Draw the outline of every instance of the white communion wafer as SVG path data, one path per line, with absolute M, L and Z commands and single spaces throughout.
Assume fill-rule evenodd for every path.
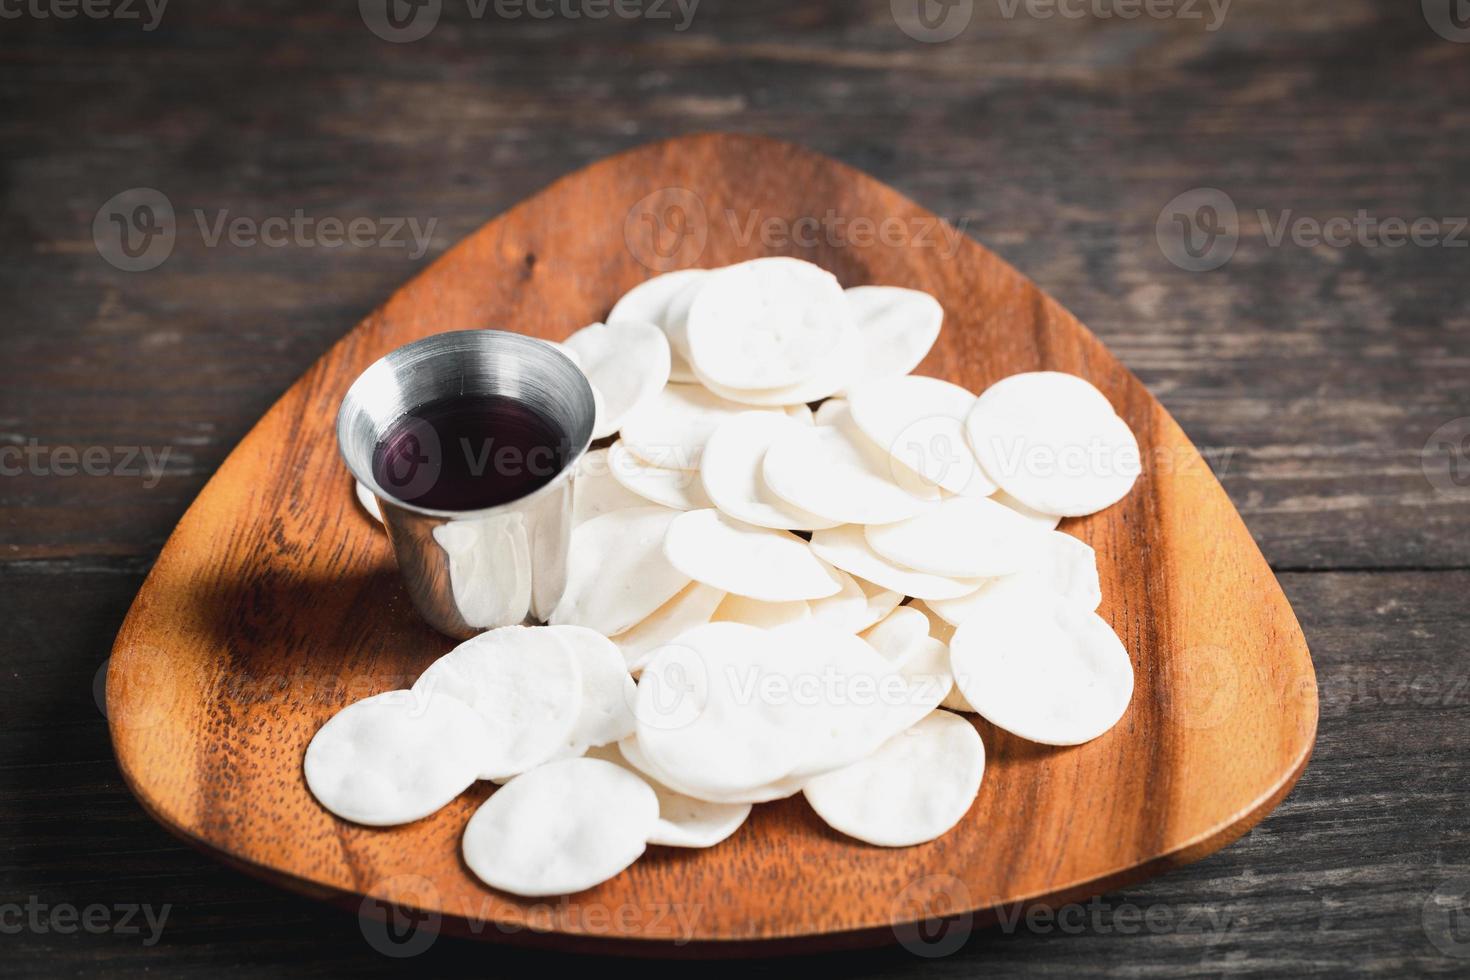
M 710 620 L 716 622 L 737 622 L 766 629 L 811 618 L 812 612 L 810 604 L 803 600 L 780 602 L 766 602 L 728 593 Z
M 468 704 L 481 716 L 490 736 L 481 747 L 480 778 L 489 779 L 503 778 L 524 772 L 564 752 L 574 744 L 583 701 L 580 658 L 555 630 L 515 626 L 492 630 L 465 641 L 434 662 L 419 676 L 412 689 L 417 696 L 447 695 Z
M 617 431 L 627 416 L 658 393 L 668 383 L 671 363 L 668 341 L 660 328 L 650 323 L 624 321 L 614 324 L 594 323 L 574 333 L 564 341 L 565 346 L 575 352 L 585 373 L 602 398 L 592 438 L 602 438 Z
M 688 309 L 698 284 L 709 271 L 701 269 L 685 269 L 658 275 L 634 287 L 615 304 L 605 322 L 612 324 L 628 321 L 652 323 L 664 331 L 671 349 L 671 365 L 670 380 L 682 382 L 693 381 L 694 377 L 687 360 L 688 349 L 685 331 Z
M 786 415 L 805 425 L 811 425 L 815 424 L 815 417 L 813 411 L 809 405 L 804 403 L 784 406 L 783 410 Z
M 745 821 L 752 809 L 751 803 L 718 803 L 697 799 L 672 789 L 628 763 L 617 745 L 589 751 L 589 756 L 602 759 L 624 767 L 636 773 L 648 783 L 658 798 L 659 818 L 647 841 L 651 844 L 690 848 L 704 848 L 711 847 L 730 837 Z
M 956 627 L 943 619 L 931 608 L 931 603 L 923 600 L 916 600 L 908 607 L 916 610 L 925 617 L 931 637 L 944 644 L 946 649 L 955 632 Z M 952 710 L 973 713 L 975 710 L 964 696 L 957 677 L 955 683 L 942 703 L 942 707 Z
M 867 581 L 855 576 L 856 580 L 863 591 L 867 600 L 867 610 L 863 624 L 858 627 L 858 631 L 864 630 L 883 619 L 902 603 L 905 598 L 903 594 Z
M 993 600 L 996 594 L 1005 595 L 1018 586 L 1010 580 L 1023 576 L 1049 590 L 1064 601 L 1078 609 L 1095 610 L 1101 603 L 1101 591 L 1095 553 L 1086 543 L 1064 532 L 1050 531 L 1040 535 L 1029 567 L 1021 572 L 989 580 L 973 593 L 953 599 L 931 601 L 930 606 L 936 614 L 957 627 Z
M 957 578 L 982 578 L 1010 574 L 1032 563 L 1046 533 L 1010 509 L 987 498 L 949 497 L 932 509 L 902 522 L 867 527 L 864 536 L 874 551 L 889 561 L 925 572 Z
M 654 467 L 629 452 L 619 440 L 609 447 L 608 465 L 614 479 L 629 491 L 650 501 L 677 510 L 687 510 L 707 508 L 713 506 L 700 480 L 699 474 L 695 471 Z
M 579 525 L 592 518 L 614 510 L 649 506 L 649 499 L 632 492 L 614 479 L 609 463 L 607 448 L 585 453 L 579 462 L 573 485 L 573 526 Z
M 1109 624 L 1095 613 L 1067 604 L 1032 576 L 1012 576 L 991 591 L 987 602 L 958 628 L 950 644 L 952 667 L 958 685 L 973 708 L 995 725 L 1031 741 L 1055 745 L 1077 745 L 1103 734 L 1121 718 L 1131 698 L 1135 678 L 1128 654 Z
M 963 387 L 936 378 L 908 375 L 877 380 L 851 388 L 848 397 L 852 422 L 873 443 L 888 452 L 896 464 L 952 492 L 985 497 L 997 489 L 979 467 L 965 437 L 964 423 L 977 398 Z
M 861 350 L 854 341 L 852 327 L 845 327 L 837 348 L 821 364 L 812 375 L 802 381 L 773 388 L 737 388 L 726 385 L 706 375 L 695 365 L 694 372 L 698 380 L 709 389 L 724 398 L 757 407 L 780 407 L 785 409 L 827 398 L 847 386 L 860 362 Z
M 669 525 L 664 547 L 668 562 L 687 577 L 738 595 L 771 603 L 820 598 L 838 593 L 842 585 L 831 571 L 814 556 L 807 542 L 789 532 L 760 528 L 733 519 L 716 510 L 708 509 L 682 513 Z
M 787 798 L 800 792 L 807 777 L 786 777 L 757 787 L 724 793 L 713 792 L 706 789 L 696 790 L 677 786 L 677 780 L 658 768 L 640 749 L 635 735 L 619 743 L 619 749 L 628 763 L 649 780 L 650 785 L 659 784 L 672 788 L 677 792 L 705 802 L 728 804 L 756 804 Z
M 766 486 L 762 471 L 763 460 L 770 444 L 782 435 L 811 427 L 780 413 L 754 411 L 736 415 L 724 421 L 709 438 L 705 446 L 699 475 L 706 493 L 715 507 L 735 519 L 763 527 L 791 530 L 809 530 L 833 526 L 833 522 L 810 513 L 785 501 Z
M 967 439 L 986 474 L 1005 491 L 1030 508 L 1050 515 L 1081 516 L 1098 511 L 1120 500 L 1133 485 L 1141 469 L 1137 439 L 1100 392 L 1081 378 L 1056 372 L 1033 372 L 1010 376 L 991 386 L 979 397 L 966 422 Z
M 385 826 L 406 823 L 426 817 L 449 803 L 477 779 L 484 754 L 483 745 L 489 736 L 480 715 L 464 703 L 446 695 L 417 696 L 410 690 L 388 692 L 362 700 L 341 709 L 319 729 L 306 749 L 303 766 L 306 783 L 312 794 L 326 809 L 344 819 L 368 826 Z
M 645 667 L 639 681 L 636 705 L 637 743 L 663 782 L 691 796 L 719 800 L 766 786 L 790 774 L 800 761 L 797 751 L 810 720 L 795 709 L 789 698 L 764 697 L 764 692 L 790 676 L 789 652 L 784 645 L 771 642 L 770 632 L 738 623 L 725 622 L 696 627 L 656 653 Z
M 1055 529 L 1062 519 L 1059 515 L 1045 514 L 1027 506 L 1003 490 L 998 490 L 990 496 L 997 502 L 1015 511 L 1035 523 L 1047 529 Z
M 808 262 L 784 257 L 754 259 L 717 271 L 706 278 L 693 299 L 687 323 L 691 365 L 700 376 L 735 389 L 767 389 L 796 384 L 813 376 L 837 348 L 851 320 L 841 287 L 833 275 Z
M 700 385 L 670 384 L 625 420 L 620 435 L 625 447 L 634 455 L 653 465 L 668 469 L 699 470 L 706 443 L 714 431 L 729 418 L 753 410 L 750 406 L 724 399 Z
M 632 707 L 637 691 L 617 645 L 601 634 L 580 626 L 552 626 L 540 628 L 554 633 L 557 639 L 572 653 L 578 664 L 582 685 L 581 707 L 569 740 L 567 754 L 575 757 L 591 747 L 608 745 L 632 734 L 635 728 Z
M 627 668 L 634 672 L 640 671 L 648 658 L 660 647 L 692 628 L 708 622 L 726 595 L 724 591 L 696 582 L 691 583 L 639 623 L 614 637 L 613 641 L 621 651 Z
M 547 764 L 512 781 L 493 794 L 468 821 L 462 840 L 463 857 L 470 870 L 488 885 L 520 896 L 535 897 L 569 894 L 585 890 L 620 873 L 641 856 L 659 818 L 658 799 L 653 789 L 639 776 L 622 767 L 600 759 L 578 758 Z
M 814 422 L 818 425 L 834 425 L 841 424 L 848 416 L 850 409 L 847 399 L 834 397 L 824 400 L 818 407 L 814 413 Z
M 877 554 L 868 543 L 863 528 L 855 523 L 814 532 L 810 548 L 819 558 L 848 573 L 904 595 L 926 599 L 959 597 L 975 591 L 983 583 L 979 578 L 959 579 L 930 574 L 898 565 Z
M 985 760 L 984 746 L 973 726 L 961 717 L 937 710 L 907 731 L 894 736 L 869 757 L 840 770 L 817 777 L 808 783 L 803 793 L 818 815 L 835 830 L 871 844 L 890 847 L 908 846 L 935 839 L 954 827 L 970 808 L 981 786 Z
M 383 518 L 378 500 L 362 481 L 356 481 L 355 486 L 356 496 L 360 504 L 367 513 L 381 524 Z
M 867 593 L 859 581 L 841 570 L 833 569 L 833 573 L 841 584 L 841 590 L 833 595 L 809 602 L 811 616 L 851 633 L 857 633 L 866 628 L 885 613 L 873 615 Z
M 913 474 L 895 474 L 887 455 L 849 426 L 816 426 L 783 433 L 770 444 L 761 469 L 767 486 L 782 500 L 827 520 L 856 524 L 881 524 L 903 520 L 931 508 L 939 499 L 939 490 Z
M 931 349 L 939 334 L 943 317 L 943 308 L 932 296 L 916 290 L 889 286 L 857 286 L 845 290 L 844 297 L 860 338 L 859 345 L 864 353 L 861 369 L 853 379 L 853 385 L 879 378 L 905 375 L 914 370 Z
M 551 624 L 583 625 L 611 637 L 642 621 L 689 584 L 690 578 L 671 565 L 664 553 L 663 542 L 667 530 L 680 512 L 653 506 L 613 511 L 592 519 L 573 529 L 570 544 L 566 587 L 561 599 L 548 618 Z
M 889 661 L 900 667 L 920 652 L 923 640 L 930 637 L 928 620 L 922 612 L 911 606 L 898 606 L 882 620 L 862 633 L 861 637 Z

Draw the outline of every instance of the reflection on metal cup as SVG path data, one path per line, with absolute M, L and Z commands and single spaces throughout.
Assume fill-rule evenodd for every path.
M 355 381 L 344 398 L 337 421 L 338 444 L 349 471 L 376 496 L 399 568 L 417 610 L 435 629 L 462 639 L 482 630 L 546 618 L 564 591 L 571 531 L 573 474 L 591 439 L 595 413 L 592 390 L 583 372 L 554 345 L 522 335 L 490 329 L 438 334 L 401 347 L 375 362 Z M 384 487 L 373 457 L 389 433 L 419 408 L 448 399 L 487 397 L 515 400 L 549 421 L 564 437 L 559 469 L 537 488 L 516 499 L 475 510 L 440 510 L 415 503 L 419 485 L 434 480 L 437 463 L 429 458 L 425 470 L 404 471 L 405 484 Z M 434 443 L 431 430 L 415 435 L 414 448 Z

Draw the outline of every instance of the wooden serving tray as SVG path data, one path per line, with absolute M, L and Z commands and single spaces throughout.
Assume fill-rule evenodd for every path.
M 1013 268 L 893 190 L 837 162 L 787 144 L 740 136 L 700 135 L 639 148 L 565 177 L 460 243 L 344 337 L 283 396 L 231 454 L 179 523 L 138 596 L 115 643 L 106 688 L 112 737 L 122 774 L 146 809 L 174 833 L 249 873 L 359 909 L 367 896 L 442 914 L 442 928 L 467 935 L 630 952 L 716 955 L 891 942 L 911 923 L 939 913 L 980 924 L 1015 912 L 1015 903 L 1073 901 L 1199 858 L 1237 839 L 1282 800 L 1306 767 L 1318 715 L 1314 670 L 1298 624 L 1271 571 L 1209 468 L 1167 412 L 1082 324 Z M 316 728 L 346 702 L 405 685 L 453 643 L 419 623 L 398 581 L 385 535 L 358 509 L 332 430 L 339 400 L 357 374 L 390 349 L 437 331 L 503 327 L 555 339 L 602 317 L 621 293 L 660 270 L 719 265 L 767 254 L 797 254 L 834 272 L 845 285 L 894 283 L 937 295 L 947 313 L 940 341 L 919 370 L 977 390 L 1010 373 L 1055 368 L 1096 383 L 1140 437 L 1144 475 L 1121 505 L 1062 526 L 1097 549 L 1104 598 L 1100 613 L 1113 624 L 1135 661 L 1133 704 L 1113 731 L 1084 746 L 1062 749 L 1030 744 L 978 722 L 990 759 L 978 800 L 958 827 L 930 845 L 891 850 L 867 846 L 829 831 L 800 797 L 759 807 L 733 838 L 708 851 L 655 847 L 623 875 L 567 900 L 522 900 L 482 886 L 460 860 L 460 830 L 492 788 L 481 783 L 432 818 L 388 831 L 353 826 L 326 813 L 305 790 L 302 754 Z

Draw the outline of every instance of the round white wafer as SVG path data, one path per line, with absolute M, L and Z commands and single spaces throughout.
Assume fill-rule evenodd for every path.
M 464 703 L 446 695 L 418 696 L 404 689 L 374 696 L 342 708 L 317 731 L 306 750 L 303 766 L 308 789 L 326 809 L 344 819 L 368 826 L 387 826 L 411 822 L 430 815 L 453 800 L 477 779 L 484 756 L 483 746 L 489 735 L 479 714 Z
M 1060 515 L 1046 514 L 1035 510 L 1027 506 L 1003 490 L 997 490 L 990 496 L 993 500 L 1015 511 L 1029 520 L 1048 530 L 1057 528 L 1061 520 Z
M 935 507 L 908 520 L 865 528 L 865 538 L 874 551 L 891 562 L 922 571 L 954 578 L 983 578 L 1010 574 L 1034 562 L 1046 533 L 1010 509 L 987 498 L 956 496 L 944 500 Z
M 751 803 L 717 803 L 697 799 L 672 789 L 628 763 L 617 745 L 589 751 L 589 756 L 617 764 L 638 774 L 655 792 L 659 806 L 659 818 L 648 838 L 650 844 L 690 848 L 704 848 L 711 847 L 730 837 L 745 821 L 752 809 Z
M 950 644 L 955 679 L 970 704 L 990 722 L 1025 739 L 1051 745 L 1077 745 L 1102 735 L 1121 718 L 1131 698 L 1135 678 L 1129 656 L 1109 624 L 1094 612 L 1078 609 L 1061 600 L 1033 576 L 1010 576 L 988 591 L 987 601 L 958 628 Z
M 841 584 L 834 574 L 814 556 L 807 542 L 788 532 L 755 527 L 733 519 L 715 510 L 708 509 L 681 513 L 669 526 L 663 547 L 669 563 L 689 578 L 731 593 L 768 602 L 780 602 L 820 598 L 840 592 Z
M 977 795 L 983 777 L 985 754 L 979 735 L 970 723 L 952 714 L 937 710 L 908 730 L 891 738 L 874 754 L 843 769 L 817 777 L 808 783 L 803 793 L 818 815 L 833 829 L 867 843 L 889 847 L 908 846 L 935 839 L 954 827 L 965 815 Z
M 670 384 L 625 420 L 620 435 L 628 451 L 652 465 L 668 469 L 699 470 L 705 445 L 713 432 L 725 421 L 739 414 L 753 410 L 750 406 L 724 399 L 700 385 Z
M 571 756 L 580 755 L 589 748 L 608 745 L 632 734 L 635 726 L 632 711 L 636 690 L 618 647 L 602 634 L 580 626 L 552 626 L 538 628 L 550 632 L 575 656 L 582 682 L 581 707 L 570 737 L 567 752 Z
M 930 637 L 928 620 L 922 612 L 910 606 L 897 606 L 882 620 L 862 633 L 861 637 L 890 662 L 900 667 L 920 651 L 923 640 Z
M 768 389 L 797 384 L 811 378 L 836 349 L 850 320 L 842 290 L 835 277 L 811 263 L 784 257 L 754 259 L 718 271 L 706 278 L 695 296 L 688 316 L 687 329 L 691 367 L 702 377 L 735 389 Z
M 811 614 L 815 618 L 851 633 L 858 633 L 884 614 L 880 612 L 875 616 L 870 606 L 869 597 L 859 581 L 841 570 L 833 569 L 833 573 L 841 584 L 841 590 L 834 595 L 811 601 L 809 605 Z M 888 594 L 880 590 L 875 590 L 875 595 L 882 596 Z
M 903 594 L 854 576 L 866 597 L 868 606 L 864 622 L 858 629 L 860 631 L 868 628 L 887 616 L 902 603 L 905 598 Z
M 987 476 L 1016 499 L 1037 512 L 1081 517 L 1119 501 L 1129 491 L 1140 472 L 1139 447 L 1132 432 L 1099 391 L 1079 377 L 1053 372 L 1034 372 L 1010 376 L 991 386 L 980 396 L 966 421 L 967 439 Z
M 1095 553 L 1086 543 L 1064 532 L 1052 531 L 1040 535 L 1029 568 L 1017 573 L 988 581 L 973 593 L 953 599 L 930 601 L 929 605 L 937 615 L 955 626 L 960 625 L 991 601 L 991 594 L 999 588 L 1004 593 L 1017 586 L 1009 580 L 1019 576 L 1025 576 L 1073 607 L 1086 610 L 1097 610 L 1102 598 Z
M 764 696 L 768 686 L 789 677 L 788 649 L 770 641 L 768 631 L 728 621 L 697 627 L 655 653 L 640 676 L 635 710 L 638 746 L 667 785 L 699 798 L 725 799 L 772 783 L 790 774 L 800 760 L 795 752 L 810 721 L 793 709 L 790 699 Z
M 958 579 L 929 574 L 898 565 L 878 555 L 868 543 L 863 528 L 855 523 L 814 532 L 810 546 L 813 554 L 839 569 L 886 589 L 917 598 L 953 598 L 974 592 L 982 583 L 981 579 Z
M 766 602 L 728 593 L 710 619 L 714 622 L 737 622 L 766 629 L 811 618 L 812 612 L 810 604 L 803 600 L 780 602 Z
M 856 524 L 881 524 L 904 520 L 931 508 L 938 500 L 940 491 L 917 476 L 896 474 L 886 454 L 849 426 L 820 426 L 801 428 L 778 436 L 767 449 L 761 469 L 766 484 L 775 495 L 795 506 L 827 520 Z
M 852 327 L 845 327 L 838 345 L 810 377 L 797 383 L 771 388 L 736 388 L 722 384 L 694 367 L 694 374 L 702 384 L 723 398 L 755 407 L 777 407 L 786 409 L 824 399 L 840 391 L 848 385 L 861 359 L 861 350 L 854 341 Z
M 672 641 L 688 630 L 708 622 L 727 594 L 723 591 L 697 582 L 693 582 L 636 625 L 612 638 L 621 651 L 628 669 L 634 672 L 640 671 L 648 658 L 660 647 Z
M 608 465 L 614 479 L 627 490 L 647 500 L 675 510 L 689 510 L 707 508 L 713 506 L 701 483 L 699 473 L 690 470 L 664 469 L 650 465 L 627 451 L 622 441 L 612 443 L 608 450 Z
M 689 584 L 690 578 L 670 564 L 664 553 L 663 540 L 670 525 L 682 512 L 653 506 L 611 511 L 572 529 L 566 585 L 561 599 L 548 617 L 549 623 L 585 626 L 611 637 L 642 621 Z
M 445 695 L 466 703 L 480 715 L 490 735 L 481 749 L 480 779 L 498 779 L 524 772 L 567 750 L 574 742 L 583 702 L 580 657 L 555 630 L 515 626 L 492 630 L 465 641 L 431 664 L 411 688 L 418 697 Z
M 769 412 L 747 412 L 727 419 L 710 436 L 705 446 L 700 471 L 703 488 L 715 507 L 735 519 L 763 527 L 791 530 L 809 530 L 833 526 L 832 522 L 789 504 L 766 486 L 762 472 L 762 462 L 771 443 L 783 434 L 805 430 L 811 427 L 783 414 Z
M 786 777 L 757 787 L 726 793 L 711 792 L 707 789 L 696 790 L 677 786 L 677 781 L 661 770 L 643 753 L 635 736 L 619 742 L 619 749 L 628 763 L 650 781 L 650 785 L 659 784 L 669 787 L 682 794 L 705 802 L 727 804 L 756 804 L 787 798 L 800 792 L 807 777 Z
M 799 404 L 787 405 L 783 407 L 784 414 L 805 425 L 811 425 L 815 424 L 815 417 L 810 405 L 804 404 Z
M 688 309 L 699 284 L 710 271 L 701 269 L 685 269 L 658 275 L 634 287 L 615 304 L 605 322 L 613 324 L 629 321 L 652 323 L 664 331 L 671 349 L 670 381 L 686 382 L 695 380 L 688 363 L 688 347 L 685 332 Z
M 852 423 L 876 445 L 888 452 L 896 464 L 951 492 L 979 496 L 989 496 L 996 488 L 980 469 L 966 439 L 964 423 L 977 397 L 963 387 L 935 378 L 908 375 L 883 379 L 850 388 L 848 399 Z
M 362 481 L 355 481 L 355 491 L 357 499 L 364 510 L 379 523 L 383 523 L 383 518 L 378 500 Z
M 818 407 L 814 413 L 814 422 L 818 425 L 840 425 L 849 417 L 850 407 L 847 399 L 835 397 L 824 400 Z
M 592 518 L 614 510 L 649 506 L 649 500 L 629 490 L 612 477 L 607 448 L 586 452 L 579 462 L 573 483 L 573 526 L 579 525 Z
M 575 352 L 583 370 L 601 397 L 593 433 L 594 440 L 617 432 L 627 416 L 658 393 L 668 383 L 671 363 L 668 341 L 660 328 L 650 323 L 624 321 L 616 324 L 595 323 L 575 332 L 562 343 Z
M 620 873 L 641 856 L 659 818 L 658 799 L 653 789 L 639 776 L 618 765 L 598 759 L 578 758 L 552 763 L 525 774 L 499 789 L 477 810 L 466 826 L 462 842 L 463 857 L 470 870 L 488 885 L 520 896 L 535 897 L 570 894 L 590 888 Z
M 852 380 L 854 385 L 871 380 L 908 374 L 919 365 L 937 340 L 943 317 L 943 309 L 933 297 L 917 290 L 888 286 L 858 286 L 845 290 L 844 297 L 860 338 L 859 345 L 864 353 L 861 368 Z

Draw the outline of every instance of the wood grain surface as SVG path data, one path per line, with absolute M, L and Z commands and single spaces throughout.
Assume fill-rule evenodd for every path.
M 0 28 L 0 364 L 0 437 L 5 443 L 166 453 L 157 480 L 138 468 L 70 477 L 41 467 L 0 478 L 0 659 L 7 685 L 0 757 L 0 898 L 55 908 L 148 907 L 167 918 L 158 941 L 120 921 L 88 933 L 29 927 L 1 939 L 8 975 L 289 976 L 485 975 L 486 947 L 445 937 L 413 960 L 387 958 L 368 943 L 358 918 L 235 872 L 166 834 L 122 785 L 97 699 L 99 669 L 154 557 L 192 499 L 252 424 L 323 351 L 402 282 L 484 221 L 580 165 L 653 138 L 718 127 L 793 139 L 866 170 L 964 227 L 1075 311 L 1167 407 L 1211 463 L 1291 598 L 1314 654 L 1322 703 L 1317 750 L 1296 791 L 1243 840 L 1195 864 L 1104 896 L 1100 914 L 1069 930 L 1044 922 L 977 931 L 952 955 L 923 959 L 900 947 L 795 965 L 849 976 L 1462 975 L 1465 961 L 1430 942 L 1423 911 L 1439 889 L 1469 872 L 1466 630 L 1468 499 L 1426 479 L 1423 447 L 1436 428 L 1469 414 L 1470 286 L 1463 249 L 1271 246 L 1256 215 L 1465 215 L 1467 51 L 1429 30 L 1417 4 L 1390 0 L 1235 0 L 1218 31 L 1180 20 L 1012 16 L 977 0 L 972 26 L 944 45 L 919 44 L 895 27 L 887 0 L 704 0 L 687 32 L 655 22 L 474 18 L 448 0 L 438 31 L 418 44 L 388 45 L 365 30 L 353 4 L 171 3 L 157 31 L 119 20 L 16 18 Z M 427 249 L 209 244 L 196 229 L 194 210 L 207 216 L 409 217 L 435 225 Z M 124 273 L 100 259 L 89 230 L 103 201 L 133 186 L 157 187 L 172 199 L 184 228 L 167 263 L 147 273 Z M 1241 208 L 1242 240 L 1230 264 L 1200 275 L 1170 265 L 1154 243 L 1154 219 L 1173 196 L 1200 185 L 1226 190 Z M 496 948 L 496 970 L 588 969 L 589 960 Z M 730 967 L 741 976 L 790 972 L 780 961 Z
M 641 951 L 727 955 L 769 940 L 822 947 L 890 941 L 935 909 L 986 918 L 1024 901 L 1062 902 L 1202 856 L 1240 836 L 1284 796 L 1305 766 L 1317 728 L 1317 684 L 1299 627 L 1273 576 L 1218 482 L 1163 408 L 1074 318 L 997 257 L 871 177 L 792 145 L 746 136 L 703 135 L 666 141 L 619 155 L 564 178 L 466 239 L 351 332 L 286 393 L 224 463 L 167 542 L 118 637 L 107 679 L 107 707 L 120 768 L 144 806 L 174 832 L 229 860 L 298 888 L 382 899 L 445 915 L 449 928 L 489 938 L 538 924 L 537 938 L 565 943 L 639 939 Z M 307 793 L 299 762 L 309 738 L 336 709 L 364 695 L 404 687 L 450 645 L 409 613 L 382 533 L 357 507 L 332 437 L 336 406 L 356 375 L 392 348 L 444 329 L 510 328 L 556 340 L 604 315 L 618 297 L 657 270 L 721 265 L 765 254 L 797 254 L 833 271 L 844 284 L 900 284 L 933 293 L 945 307 L 945 330 L 919 370 L 978 390 L 1022 370 L 1061 370 L 1087 377 L 1108 396 L 1139 437 L 1145 473 L 1122 504 L 1066 526 L 1098 551 L 1106 617 L 1132 654 L 1137 681 L 1131 709 L 1111 732 L 1087 745 L 1058 751 L 981 725 L 990 756 L 983 791 L 956 831 L 919 848 L 877 849 L 829 832 L 799 797 L 759 809 L 734 838 L 709 851 L 656 848 L 621 876 L 553 907 L 486 889 L 465 870 L 457 844 L 465 822 L 491 789 L 481 785 L 430 819 L 387 831 L 357 827 L 330 816 Z

